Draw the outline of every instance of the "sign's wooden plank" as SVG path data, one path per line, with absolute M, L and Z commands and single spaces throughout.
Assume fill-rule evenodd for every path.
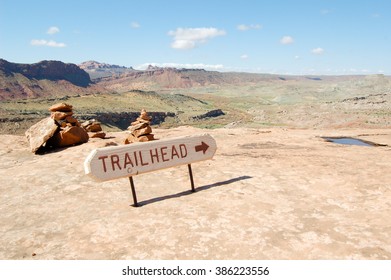
M 120 146 L 99 148 L 92 151 L 86 159 L 84 163 L 85 173 L 99 180 L 103 181 L 132 176 L 139 174 L 190 163 L 211 159 L 215 153 L 217 148 L 215 140 L 209 134 L 201 134 L 203 135 L 189 136 L 153 141 Z

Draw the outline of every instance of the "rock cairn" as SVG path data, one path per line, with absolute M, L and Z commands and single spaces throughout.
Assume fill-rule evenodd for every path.
M 51 113 L 51 118 L 55 120 L 59 127 L 59 131 L 50 138 L 47 143 L 49 146 L 56 147 L 64 147 L 84 143 L 88 141 L 89 137 L 85 129 L 83 129 L 77 119 L 73 117 L 72 105 L 64 103 L 59 103 L 50 107 L 49 110 Z
M 90 138 L 99 138 L 104 139 L 106 135 L 106 133 L 102 130 L 101 125 L 102 124 L 94 119 L 90 120 L 89 120 L 82 123 L 81 126 L 82 127 L 87 131 Z
M 73 109 L 72 111 L 73 106 L 65 103 L 59 103 L 50 107 L 49 110 L 51 113 L 51 118 L 55 120 L 59 125 L 62 128 L 74 126 L 80 126 L 80 123 L 73 116 L 72 118 L 73 113 Z
M 145 142 L 155 140 L 154 136 L 152 133 L 151 135 L 152 129 L 150 125 L 151 118 L 146 111 L 147 110 L 142 109 L 139 117 L 135 121 L 130 124 L 132 125 L 128 127 L 128 131 L 130 131 L 129 135 L 125 140 L 124 144 L 128 144 L 136 142 Z
M 29 141 L 31 152 L 35 153 L 42 147 L 64 147 L 84 143 L 88 141 L 89 137 L 85 129 L 83 129 L 77 119 L 73 117 L 72 105 L 64 103 L 59 103 L 50 107 L 51 116 L 40 121 L 29 128 L 25 134 Z

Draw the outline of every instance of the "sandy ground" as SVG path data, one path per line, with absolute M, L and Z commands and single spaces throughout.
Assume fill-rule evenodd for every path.
M 84 174 L 83 162 L 92 149 L 120 142 L 125 138 L 125 132 L 109 133 L 110 139 L 93 139 L 85 144 L 42 155 L 31 155 L 26 139 L 21 136 L 0 135 L 0 214 L 0 259 L 391 259 L 391 131 L 384 129 L 374 130 L 358 129 L 331 131 L 322 130 L 258 129 L 229 129 L 203 130 L 187 127 L 166 130 L 154 129 L 155 136 L 162 139 L 207 132 L 216 139 L 218 148 L 214 159 L 192 164 L 197 192 L 191 194 L 187 166 L 182 166 L 134 176 L 138 197 L 143 206 L 136 208 L 132 206 L 132 196 L 127 178 L 104 182 L 96 182 Z M 326 142 L 318 136 L 359 136 L 363 139 L 389 145 L 380 147 L 345 146 Z

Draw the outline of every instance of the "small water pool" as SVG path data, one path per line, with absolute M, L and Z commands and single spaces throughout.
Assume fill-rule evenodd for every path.
M 338 144 L 348 145 L 367 146 L 371 147 L 376 146 L 376 145 L 366 142 L 362 140 L 348 137 L 321 137 L 324 139 L 329 142 L 335 143 Z

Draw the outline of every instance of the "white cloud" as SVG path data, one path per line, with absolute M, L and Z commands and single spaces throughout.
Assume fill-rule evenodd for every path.
M 300 59 L 300 56 L 296 55 L 294 58 L 297 60 Z
M 246 54 L 244 54 L 239 57 L 242 59 L 247 59 L 248 57 L 248 55 Z
M 224 68 L 225 67 L 221 64 L 208 64 L 198 63 L 194 64 L 188 63 L 145 63 L 135 67 L 135 69 L 141 70 L 145 70 L 149 65 L 160 67 L 182 68 L 193 69 L 197 69 L 216 70 L 220 70 Z
M 66 47 L 66 44 L 62 43 L 58 43 L 52 40 L 48 41 L 43 39 L 40 40 L 35 39 L 31 40 L 30 44 L 34 46 L 40 46 L 57 47 Z
M 285 45 L 294 43 L 294 41 L 293 37 L 289 36 L 284 36 L 280 39 L 280 43 Z
M 241 24 L 237 26 L 237 29 L 241 31 L 246 31 L 252 29 L 261 29 L 262 27 L 262 25 L 258 24 L 244 25 L 246 24 Z
M 131 24 L 131 28 L 132 28 L 136 29 L 141 27 L 141 25 L 137 22 L 132 22 Z
M 53 35 L 60 32 L 60 29 L 58 27 L 54 26 L 50 27 L 47 31 L 47 34 Z
M 169 31 L 167 35 L 175 37 L 173 43 L 172 41 L 171 47 L 177 49 L 191 49 L 197 46 L 198 44 L 208 42 L 206 41 L 215 37 L 226 35 L 226 33 L 224 30 L 220 30 L 216 28 L 178 28 L 174 31 Z
M 196 41 L 188 40 L 174 40 L 171 45 L 172 48 L 177 49 L 191 49 L 195 47 L 196 45 Z
M 322 55 L 324 53 L 324 49 L 319 47 L 317 48 L 315 48 L 311 50 L 312 53 L 318 55 Z

